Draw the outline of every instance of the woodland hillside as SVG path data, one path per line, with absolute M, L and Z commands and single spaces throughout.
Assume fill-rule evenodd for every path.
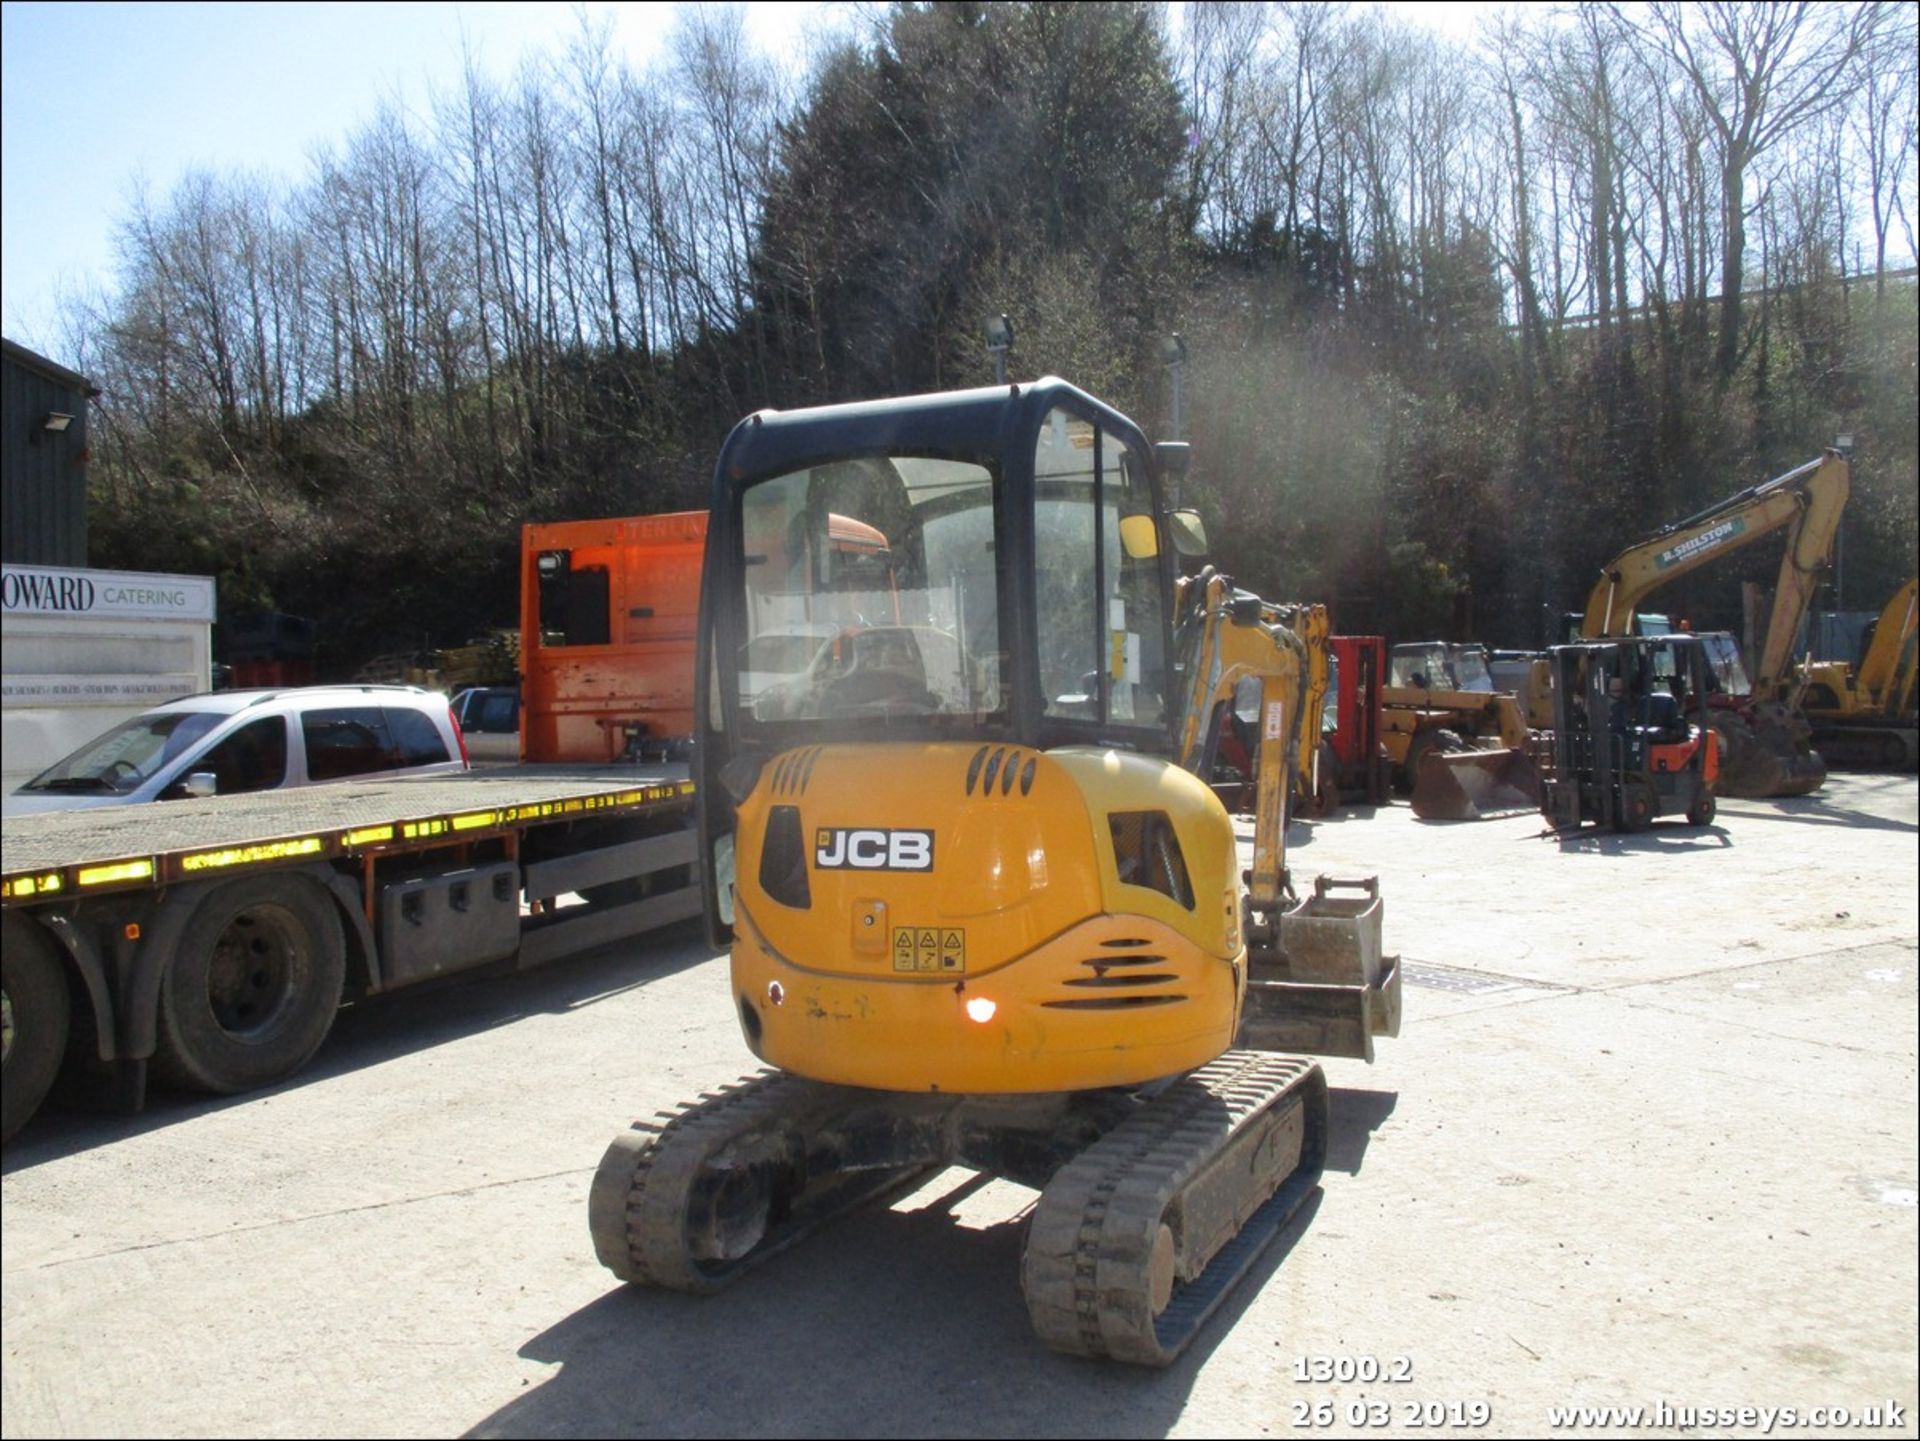
M 1018 333 L 1009 377 L 1060 373 L 1168 434 L 1167 335 L 1185 337 L 1184 428 L 1196 454 L 1186 498 L 1206 514 L 1220 566 L 1271 597 L 1329 601 L 1338 627 L 1409 639 L 1462 627 L 1495 645 L 1539 644 L 1546 612 L 1576 605 L 1601 561 L 1622 543 L 1855 436 L 1855 484 L 1844 532 L 1843 605 L 1873 608 L 1916 567 L 1916 7 L 1905 3 L 1594 4 L 1489 21 L 1476 41 L 1449 44 L 1370 8 L 1313 4 L 933 3 L 870 8 L 801 74 L 754 50 L 737 9 L 687 6 L 659 65 L 632 69 L 592 23 L 504 83 L 477 68 L 424 114 L 381 112 L 298 175 L 198 174 L 124 215 L 116 279 L 53 352 L 103 386 L 91 472 L 93 563 L 217 575 L 223 614 L 268 607 L 315 618 L 332 676 L 378 652 L 458 641 L 513 618 L 520 523 L 698 507 L 725 431 L 748 411 L 988 382 L 982 321 L 1004 311 Z M 1766 546 L 1662 599 L 1701 625 L 1738 626 L 1738 580 L 1765 578 L 1778 552 Z

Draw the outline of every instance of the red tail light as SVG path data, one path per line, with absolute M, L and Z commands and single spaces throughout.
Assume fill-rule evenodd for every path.
M 471 763 L 467 744 L 461 724 L 453 706 L 449 703 L 448 716 L 458 743 L 463 768 L 471 769 Z

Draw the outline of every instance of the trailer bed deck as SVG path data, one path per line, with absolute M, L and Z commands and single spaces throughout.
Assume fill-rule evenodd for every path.
M 91 893 L 307 860 L 512 829 L 525 824 L 614 811 L 634 812 L 686 804 L 694 791 L 684 766 L 519 765 L 481 768 L 458 774 L 344 782 L 259 793 L 21 816 L 0 820 L 0 875 L 6 903 L 80 892 Z

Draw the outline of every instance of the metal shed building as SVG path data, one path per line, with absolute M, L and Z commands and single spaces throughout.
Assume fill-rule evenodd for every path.
M 88 400 L 100 392 L 86 378 L 10 340 L 0 339 L 0 559 L 8 563 L 80 568 L 87 564 L 86 480 Z

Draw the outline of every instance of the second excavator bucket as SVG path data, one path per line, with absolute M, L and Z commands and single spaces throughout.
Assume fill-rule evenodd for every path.
M 1432 820 L 1472 820 L 1538 809 L 1540 792 L 1538 775 L 1530 755 L 1519 749 L 1446 751 L 1430 751 L 1419 759 L 1410 805 L 1416 817 Z
M 1270 956 L 1250 955 L 1248 984 L 1241 1025 L 1235 1045 L 1247 1049 L 1372 1060 L 1372 1037 L 1398 1035 L 1401 1010 L 1401 977 L 1398 957 L 1381 954 L 1382 909 L 1376 877 L 1343 881 L 1324 876 L 1317 878 L 1313 895 L 1279 917 L 1278 954 Z

